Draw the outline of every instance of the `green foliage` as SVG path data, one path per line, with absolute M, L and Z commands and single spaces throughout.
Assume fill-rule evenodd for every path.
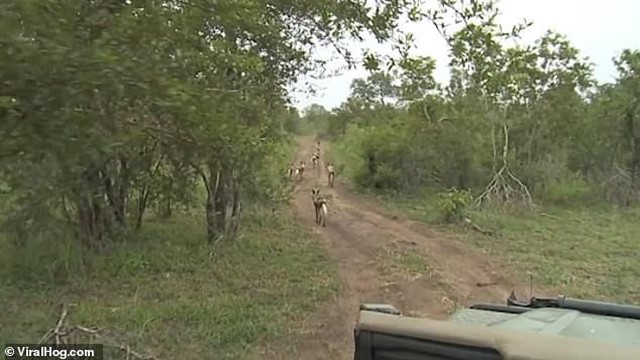
M 362 174 L 364 163 L 363 157 L 360 154 L 361 145 L 367 134 L 366 130 L 356 125 L 349 125 L 345 135 L 342 141 L 332 144 L 329 156 L 336 166 L 342 180 L 357 184 L 364 175 Z
M 494 231 L 494 236 L 485 236 L 472 229 L 455 228 L 455 237 L 475 247 L 480 251 L 495 259 L 501 259 L 514 271 L 512 275 L 521 278 L 524 284 L 528 280 L 527 273 L 534 275 L 534 283 L 544 286 L 551 291 L 573 297 L 636 304 L 640 304 L 640 284 L 635 280 L 640 272 L 640 263 L 634 260 L 640 255 L 640 239 L 637 235 L 640 225 L 637 219 L 640 214 L 639 208 L 614 207 L 598 205 L 581 207 L 575 202 L 569 210 L 564 204 L 559 206 L 546 202 L 544 207 L 533 212 L 521 213 L 499 208 L 485 208 L 481 211 L 469 209 L 468 215 L 477 226 Z M 422 194 L 410 196 L 406 195 L 380 196 L 387 207 L 396 212 L 408 215 L 412 218 L 438 226 L 441 219 L 434 200 L 435 191 L 431 189 Z M 454 231 L 449 227 L 440 227 L 441 231 Z
M 159 225 L 144 226 L 149 219 L 183 216 L 182 208 L 200 220 L 183 220 L 194 236 L 214 242 L 228 237 L 239 240 L 216 249 L 240 246 L 263 257 L 249 259 L 262 263 L 270 250 L 253 243 L 240 243 L 240 215 L 254 204 L 275 203 L 289 195 L 283 176 L 292 149 L 291 134 L 311 131 L 336 141 L 331 157 L 337 162 L 339 176 L 363 188 L 405 195 L 425 189 L 468 188 L 481 193 L 496 174 L 503 174 L 504 187 L 526 185 L 536 199 L 551 204 L 607 202 L 629 205 L 640 198 L 640 51 L 626 48 L 615 61 L 619 75 L 613 84 L 594 84 L 591 66 L 564 36 L 548 31 L 532 45 L 508 45 L 531 25 L 525 21 L 508 30 L 499 25 L 496 1 L 441 0 L 424 9 L 419 1 L 336 2 L 331 0 L 271 1 L 43 1 L 7 0 L 1 5 L 0 108 L 0 179 L 4 219 L 2 276 L 22 285 L 32 282 L 67 285 L 85 270 L 127 279 L 137 272 L 158 275 L 165 269 L 198 271 L 186 264 L 175 265 L 162 250 L 165 246 L 206 268 L 211 246 L 200 243 L 174 247 L 167 241 L 152 245 L 143 237 Z M 351 66 L 354 59 L 344 41 L 368 34 L 381 41 L 392 41 L 396 54 L 386 58 L 367 52 L 364 59 L 370 75 L 353 81 L 351 96 L 333 112 L 313 104 L 301 115 L 288 105 L 288 86 L 305 74 L 326 70 L 314 57 L 315 43 L 332 43 Z M 435 61 L 428 56 L 412 56 L 413 36 L 396 33 L 397 20 L 406 14 L 411 20 L 426 19 L 436 26 L 450 47 L 451 81 L 446 85 L 434 81 Z M 452 191 L 439 200 L 440 210 L 450 222 L 459 218 L 468 203 L 466 192 Z M 233 319 L 246 325 L 255 313 L 245 300 L 232 296 L 213 307 L 223 312 L 239 303 L 249 309 Z M 207 320 L 228 325 L 202 304 L 181 314 L 193 321 L 204 311 Z M 243 342 L 255 339 L 255 329 L 241 328 L 237 333 Z M 110 261 L 88 248 L 115 256 Z M 126 314 L 139 321 L 144 314 Z M 511 178 L 499 169 L 512 169 Z
M 545 213 L 526 216 L 497 212 L 486 212 L 474 214 L 474 219 L 482 226 L 491 226 L 499 235 L 495 237 L 480 237 L 475 233 L 468 237 L 470 241 L 488 251 L 506 257 L 509 261 L 534 274 L 535 281 L 554 288 L 568 296 L 597 299 L 604 301 L 617 301 L 633 304 L 640 304 L 640 300 L 637 281 L 633 280 L 640 270 L 637 263 L 633 259 L 638 256 L 638 238 L 635 234 L 638 230 L 638 209 L 631 209 L 604 207 L 591 207 L 571 210 L 550 206 L 545 209 Z
M 301 122 L 302 123 L 301 127 L 302 133 L 307 134 L 316 134 L 320 136 L 326 135 L 328 131 L 328 120 L 330 113 L 323 106 L 316 104 L 312 104 L 303 110 L 304 115 Z
M 79 303 L 78 322 L 119 329 L 140 343 L 158 345 L 160 358 L 235 358 L 248 343 L 283 332 L 284 322 L 333 291 L 327 263 L 321 250 L 301 240 L 309 236 L 281 218 L 252 214 L 252 207 L 267 203 L 272 207 L 288 197 L 287 183 L 282 176 L 292 150 L 291 135 L 303 129 L 299 113 L 289 105 L 289 86 L 301 77 L 322 69 L 314 60 L 315 43 L 332 43 L 352 62 L 345 40 L 371 34 L 380 41 L 395 35 L 396 21 L 414 5 L 412 1 L 383 0 L 371 5 L 362 2 L 257 0 L 235 1 L 117 1 L 58 1 L 6 0 L 0 5 L 2 38 L 0 42 L 0 136 L 0 176 L 3 231 L 0 235 L 0 304 L 10 312 L 0 322 L 0 337 L 26 341 L 40 338 L 58 312 L 51 303 L 68 300 Z
M 343 158 L 349 180 L 361 187 L 385 191 L 416 192 L 423 188 L 469 188 L 481 194 L 503 166 L 508 176 L 498 177 L 497 189 L 528 189 L 536 201 L 567 204 L 572 203 L 591 204 L 604 200 L 611 203 L 628 204 L 639 198 L 640 142 L 637 120 L 640 116 L 638 50 L 624 50 L 616 62 L 620 76 L 615 84 L 598 85 L 594 83 L 591 65 L 563 35 L 548 31 L 531 45 L 507 45 L 531 25 L 526 21 L 506 31 L 499 23 L 496 3 L 490 0 L 475 2 L 453 1 L 436 5 L 421 15 L 436 25 L 450 46 L 451 81 L 443 88 L 432 80 L 434 67 L 432 59 L 411 56 L 412 36 L 399 37 L 396 43 L 397 57 L 384 59 L 369 53 L 364 59 L 371 74 L 366 78 L 353 80 L 351 96 L 328 118 L 328 133 L 336 141 L 336 158 Z M 454 18 L 456 23 L 446 23 L 447 18 Z
M 255 204 L 275 204 L 289 199 L 289 191 L 291 190 L 288 186 L 288 179 L 285 175 L 291 161 L 291 155 L 296 150 L 297 144 L 292 140 L 275 143 L 268 149 L 268 154 L 263 161 L 264 166 L 255 173 L 255 180 L 257 184 L 256 188 L 260 191 L 248 194 Z
M 247 211 L 244 223 L 245 235 L 236 242 L 226 244 L 219 254 L 213 254 L 201 238 L 205 235 L 204 219 L 194 215 L 178 215 L 167 221 L 152 221 L 136 236 L 111 248 L 106 256 L 94 256 L 81 267 L 70 268 L 69 276 L 60 273 L 54 287 L 50 281 L 50 274 L 41 270 L 77 257 L 72 253 L 85 250 L 75 241 L 64 242 L 60 249 L 48 257 L 41 257 L 41 263 L 35 260 L 45 249 L 33 247 L 34 252 L 18 261 L 7 262 L 9 256 L 4 239 L 0 240 L 0 275 L 0 304 L 6 311 L 0 320 L 0 341 L 36 342 L 59 318 L 59 302 L 66 301 L 77 305 L 70 310 L 70 323 L 108 329 L 123 336 L 131 346 L 145 353 L 150 347 L 156 356 L 164 358 L 199 359 L 210 357 L 225 359 L 237 358 L 260 341 L 276 339 L 299 329 L 298 325 L 316 304 L 336 295 L 337 287 L 336 270 L 321 245 L 309 240 L 311 235 L 294 222 L 289 210 L 279 208 L 274 217 L 269 210 L 262 209 Z M 70 256 L 56 260 L 55 256 L 66 254 Z M 14 272 L 14 277 L 7 276 L 7 271 Z
M 568 177 L 559 179 L 548 184 L 545 190 L 544 199 L 556 204 L 568 206 L 583 205 L 593 204 L 598 198 L 594 199 L 592 186 L 583 179 L 577 175 L 569 175 Z
M 409 1 L 381 1 L 370 7 L 365 4 L 307 1 L 297 2 L 252 0 L 240 2 L 195 0 L 190 2 L 120 1 L 92 2 L 73 0 L 63 2 L 10 0 L 2 5 L 3 33 L 0 79 L 4 88 L 0 99 L 1 135 L 8 140 L 1 143 L 0 177 L 15 196 L 16 218 L 38 225 L 20 231 L 23 237 L 39 236 L 35 229 L 46 231 L 44 224 L 65 225 L 74 236 L 95 249 L 104 247 L 130 229 L 140 230 L 148 210 L 154 208 L 168 216 L 176 205 L 192 205 L 199 182 L 204 184 L 203 203 L 209 241 L 236 235 L 243 202 L 279 198 L 284 184 L 270 180 L 279 174 L 282 156 L 275 161 L 272 154 L 287 144 L 287 137 L 301 128 L 299 113 L 287 104 L 287 86 L 300 76 L 315 71 L 311 44 L 326 40 L 341 48 L 345 39 L 371 33 L 380 40 L 390 38 L 396 20 L 413 4 Z
M 445 192 L 439 193 L 436 205 L 437 209 L 442 215 L 443 220 L 448 223 L 456 223 L 462 221 L 467 210 L 473 199 L 473 197 L 469 191 L 452 188 Z

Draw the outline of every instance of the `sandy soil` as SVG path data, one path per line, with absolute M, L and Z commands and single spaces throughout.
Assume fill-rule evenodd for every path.
M 446 318 L 454 306 L 482 302 L 492 302 L 503 303 L 512 289 L 522 296 L 530 292 L 524 278 L 510 278 L 507 268 L 496 260 L 470 248 L 454 237 L 440 233 L 421 223 L 389 214 L 377 202 L 354 195 L 341 183 L 339 173 L 332 189 L 328 187 L 322 154 L 319 169 L 312 169 L 309 155 L 313 150 L 314 138 L 304 137 L 299 140 L 300 144 L 296 159 L 305 159 L 307 164 L 304 179 L 298 182 L 294 194 L 293 205 L 301 222 L 314 230 L 316 240 L 322 242 L 338 264 L 341 284 L 339 294 L 336 298 L 321 306 L 304 327 L 302 333 L 291 336 L 281 342 L 265 344 L 249 358 L 276 359 L 353 359 L 353 330 L 357 317 L 359 305 L 363 303 L 384 303 L 393 305 L 407 315 L 426 316 L 438 319 Z M 383 271 L 378 254 L 389 247 L 414 250 L 423 254 L 432 271 L 424 276 L 410 278 L 399 276 L 393 277 Z M 328 222 L 325 228 L 315 224 L 313 207 L 311 199 L 311 189 L 315 184 L 320 185 L 323 193 L 330 196 Z M 540 294 L 540 289 L 535 289 L 536 293 Z

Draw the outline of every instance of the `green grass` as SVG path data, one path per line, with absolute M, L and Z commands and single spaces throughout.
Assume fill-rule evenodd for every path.
M 404 280 L 414 280 L 426 276 L 431 276 L 432 270 L 426 261 L 426 257 L 422 256 L 416 249 L 409 249 L 393 244 L 377 250 L 375 254 L 375 257 L 382 268 L 383 273 L 387 276 L 398 276 Z
M 557 181 L 544 195 L 547 205 L 537 209 L 534 213 L 518 211 L 483 210 L 470 213 L 469 217 L 477 224 L 496 233 L 494 237 L 485 236 L 471 230 L 453 226 L 446 226 L 441 223 L 442 215 L 438 210 L 436 193 L 441 190 L 428 189 L 418 194 L 380 193 L 354 186 L 355 169 L 362 163 L 354 149 L 358 149 L 359 135 L 355 128 L 353 135 L 335 144 L 331 156 L 346 168 L 340 178 L 363 196 L 374 198 L 383 203 L 390 212 L 405 215 L 431 224 L 438 229 L 460 236 L 464 241 L 497 257 L 510 264 L 515 276 L 522 278 L 523 282 L 528 282 L 527 272 L 533 274 L 535 282 L 569 296 L 635 304 L 640 304 L 640 213 L 640 209 L 624 209 L 593 204 L 594 197 L 584 182 L 569 178 Z
M 107 328 L 121 335 L 134 348 L 149 351 L 164 359 L 215 359 L 236 358 L 261 341 L 273 340 L 296 330 L 296 323 L 305 318 L 318 304 L 336 293 L 338 285 L 335 267 L 322 247 L 311 240 L 308 232 L 296 224 L 289 209 L 280 211 L 281 218 L 275 218 L 269 213 L 255 212 L 247 214 L 243 221 L 243 235 L 239 240 L 221 245 L 214 256 L 204 241 L 204 226 L 199 218 L 186 215 L 162 222 L 149 222 L 141 234 L 111 248 L 108 254 L 97 256 L 84 255 L 85 263 L 78 266 L 78 251 L 73 244 L 60 239 L 48 239 L 53 245 L 48 249 L 32 247 L 17 254 L 5 239 L 0 239 L 0 276 L 0 305 L 4 310 L 0 322 L 0 342 L 35 342 L 56 322 L 60 311 L 59 304 L 64 301 L 74 303 L 69 319 L 70 323 Z M 58 252 L 46 256 L 47 251 Z M 83 268 L 83 273 L 72 271 Z M 56 279 L 56 273 L 65 275 Z
M 479 225 L 495 232 L 497 236 L 491 237 L 457 227 L 447 227 L 438 223 L 439 215 L 435 207 L 434 193 L 427 192 L 418 196 L 378 195 L 377 197 L 390 211 L 405 214 L 415 219 L 433 224 L 443 230 L 458 234 L 466 242 L 506 261 L 523 281 L 527 281 L 526 272 L 532 273 L 536 282 L 563 293 L 568 296 L 636 304 L 640 305 L 640 231 L 640 209 L 623 209 L 611 207 L 587 207 L 579 209 L 569 209 L 558 207 L 545 207 L 532 213 L 491 210 L 476 211 L 469 214 L 470 218 Z
M 505 258 L 514 265 L 532 272 L 536 280 L 562 291 L 570 296 L 629 303 L 640 304 L 640 232 L 640 209 L 591 208 L 572 210 L 557 208 L 551 208 L 529 215 L 517 215 L 494 212 L 482 212 L 474 214 L 473 219 L 483 226 L 493 228 L 499 235 L 495 238 L 467 234 L 466 238 L 475 245 L 486 249 Z

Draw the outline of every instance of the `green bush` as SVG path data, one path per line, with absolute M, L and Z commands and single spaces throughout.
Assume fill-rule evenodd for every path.
M 469 190 L 460 190 L 453 188 L 449 190 L 438 194 L 438 199 L 436 203 L 436 206 L 444 221 L 448 223 L 455 223 L 461 221 L 464 217 L 465 213 L 473 198 Z
M 362 141 L 367 135 L 367 130 L 356 125 L 351 125 L 346 129 L 346 134 L 341 140 L 334 143 L 332 147 L 330 157 L 337 167 L 338 175 L 341 179 L 361 185 L 360 179 L 367 176 L 363 173 L 364 167 L 364 161 L 362 155 Z

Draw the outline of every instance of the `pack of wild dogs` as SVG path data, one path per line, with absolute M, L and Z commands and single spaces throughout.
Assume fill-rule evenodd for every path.
M 325 228 L 328 214 L 328 200 L 325 195 L 321 194 L 321 190 L 318 185 L 314 185 L 311 191 L 312 192 L 311 196 L 315 212 L 315 222 Z M 288 175 L 289 179 L 293 179 L 300 181 L 304 178 L 304 174 L 306 166 L 305 160 L 300 160 L 298 164 L 294 163 L 293 162 L 288 170 Z M 320 141 L 316 141 L 315 148 L 310 156 L 313 169 L 317 170 L 317 177 L 320 173 Z M 327 175 L 327 183 L 330 188 L 333 188 L 335 175 L 336 173 L 334 165 L 330 162 L 326 165 Z

